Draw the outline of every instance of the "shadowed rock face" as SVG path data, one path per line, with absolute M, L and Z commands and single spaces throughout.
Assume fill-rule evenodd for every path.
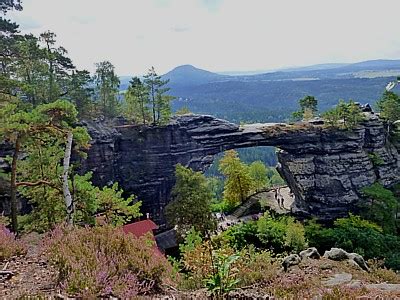
M 305 216 L 312 215 L 328 220 L 343 216 L 350 210 L 354 210 L 361 199 L 360 190 L 376 181 L 388 186 L 400 181 L 400 162 L 397 148 L 388 141 L 384 124 L 374 114 L 366 113 L 367 119 L 355 131 L 331 130 L 319 125 L 253 124 L 240 127 L 234 124 L 210 116 L 192 115 L 183 116 L 173 119 L 169 125 L 161 127 L 131 126 L 126 125 L 110 127 L 102 123 L 91 122 L 86 124 L 93 139 L 87 160 L 81 162 L 82 171 L 93 171 L 93 182 L 97 185 L 103 185 L 117 181 L 126 192 L 136 194 L 143 203 L 141 212 L 148 213 L 159 224 L 164 224 L 163 213 L 174 183 L 174 170 L 177 162 L 198 171 L 203 171 L 212 163 L 214 155 L 228 149 L 257 146 L 275 146 L 281 150 L 278 152 L 279 170 L 295 194 L 295 202 L 292 208 L 293 212 Z M 372 163 L 371 154 L 377 155 L 380 159 L 379 165 Z

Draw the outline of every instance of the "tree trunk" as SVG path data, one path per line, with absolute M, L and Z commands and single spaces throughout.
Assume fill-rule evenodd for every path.
M 71 194 L 69 188 L 68 179 L 68 175 L 70 163 L 71 150 L 72 148 L 73 133 L 70 131 L 67 135 L 67 140 L 64 158 L 63 165 L 63 191 L 67 214 L 67 222 L 69 225 L 73 225 L 73 219 L 74 207 Z
M 143 121 L 144 126 L 146 124 L 145 115 L 144 101 L 143 96 L 139 96 L 141 97 L 139 98 L 141 103 L 141 109 Z
M 156 117 L 155 104 L 156 106 L 155 99 L 155 93 L 154 88 L 152 83 L 151 90 L 152 105 L 153 119 L 153 125 L 157 124 L 156 123 Z
M 11 188 L 10 194 L 11 198 L 11 210 L 12 228 L 13 232 L 17 234 L 18 232 L 17 210 L 17 200 L 16 196 L 17 190 L 16 180 L 17 170 L 17 162 L 20 149 L 21 140 L 19 135 L 18 134 L 15 143 L 14 151 L 12 160 L 11 171 L 11 180 L 10 184 Z

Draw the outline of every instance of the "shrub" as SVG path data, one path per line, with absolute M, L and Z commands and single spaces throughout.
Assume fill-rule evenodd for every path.
M 319 251 L 323 253 L 324 251 L 329 250 L 335 245 L 334 231 L 330 228 L 325 228 L 321 225 L 317 223 L 316 219 L 312 219 L 306 222 L 305 231 L 305 235 L 310 246 L 316 247 Z
M 292 220 L 291 218 L 287 220 L 287 225 L 285 237 L 285 246 L 297 253 L 303 250 L 307 247 L 307 244 L 305 236 L 305 230 L 303 225 L 297 221 Z
M 284 251 L 293 251 L 297 252 L 303 250 L 307 245 L 305 236 L 305 232 L 304 228 L 302 224 L 296 221 L 291 217 L 286 217 L 272 218 L 269 213 L 265 213 L 263 217 L 261 217 L 257 223 L 258 227 L 258 237 L 264 245 L 266 247 L 273 250 L 277 253 L 280 253 Z
M 212 252 L 213 260 L 213 272 L 206 281 L 206 287 L 212 294 L 218 298 L 222 297 L 232 291 L 240 281 L 240 280 L 236 278 L 238 274 L 238 270 L 235 268 L 233 268 L 233 264 L 241 257 L 237 254 L 228 255 L 222 252 L 217 250 Z
M 3 224 L 0 224 L 0 261 L 6 260 L 7 259 L 13 256 L 20 255 L 25 255 L 27 251 L 25 244 L 22 241 L 16 240 L 14 234 L 9 231 Z
M 222 285 L 222 289 L 226 292 L 232 287 L 239 283 L 241 286 L 253 284 L 257 282 L 266 282 L 276 275 L 280 267 L 276 259 L 272 258 L 271 252 L 267 251 L 256 251 L 253 246 L 246 247 L 239 251 L 235 250 L 226 243 L 218 243 L 207 241 L 200 241 L 193 232 L 187 236 L 184 244 L 180 246 L 182 258 L 179 262 L 174 262 L 180 269 L 185 271 L 186 278 L 180 283 L 181 287 L 188 289 L 197 289 L 202 287 L 205 280 L 210 279 L 207 286 L 211 289 L 216 288 L 218 284 Z M 225 267 L 229 269 L 231 282 L 222 275 L 226 271 Z M 219 284 L 217 280 L 223 280 Z M 229 264 L 224 267 L 225 263 Z
M 87 298 L 113 296 L 127 298 L 159 289 L 162 282 L 167 279 L 171 267 L 163 256 L 156 254 L 153 242 L 144 238 L 138 239 L 131 235 L 125 234 L 120 230 L 107 226 L 90 228 L 71 228 L 59 227 L 52 231 L 47 238 L 45 244 L 46 253 L 50 261 L 55 265 L 59 272 L 59 282 L 62 288 L 72 295 Z
M 326 122 L 328 126 L 335 127 L 341 127 L 345 129 L 352 130 L 364 119 L 361 109 L 354 101 L 350 100 L 346 103 L 344 100 L 340 100 L 337 106 L 323 113 L 322 117 Z
M 338 247 L 350 252 L 355 252 L 363 255 L 365 259 L 384 259 L 386 267 L 396 270 L 400 270 L 400 254 L 398 249 L 400 249 L 400 239 L 396 236 L 384 233 L 381 227 L 367 220 L 362 219 L 361 217 L 350 214 L 348 218 L 342 218 L 335 220 L 333 228 L 325 228 L 315 223 L 315 221 L 308 222 L 306 229 L 306 235 L 311 246 L 316 247 L 322 252 L 333 247 Z
M 273 219 L 269 214 L 270 213 L 265 213 L 257 222 L 258 229 L 258 233 L 257 235 L 265 247 L 270 249 L 276 252 L 284 252 L 286 225 L 285 218 L 283 217 L 277 219 Z
M 257 283 L 264 282 L 268 282 L 272 280 L 277 274 L 281 268 L 280 264 L 277 259 L 272 257 L 273 254 L 269 251 L 256 251 L 254 247 L 250 246 L 250 247 L 242 249 L 240 252 L 240 258 L 235 265 L 238 270 L 239 270 L 238 275 L 239 282 L 241 286 L 248 286 Z
M 396 233 L 396 215 L 397 211 L 400 206 L 398 200 L 395 196 L 391 190 L 387 189 L 379 183 L 375 183 L 370 186 L 363 188 L 362 191 L 364 195 L 368 200 L 363 203 L 362 209 L 361 213 L 363 217 L 376 223 L 382 227 L 385 233 L 389 233 L 393 234 Z
M 248 221 L 248 222 L 235 225 L 230 227 L 225 231 L 219 235 L 213 238 L 213 242 L 214 242 L 218 245 L 227 244 L 231 247 L 237 250 L 240 250 L 250 245 L 253 245 L 257 247 L 261 247 L 262 245 L 260 240 L 257 236 L 257 223 L 254 221 Z
M 384 261 L 374 260 L 370 260 L 369 259 L 368 264 L 370 268 L 370 274 L 372 278 L 376 280 L 376 282 L 383 282 L 396 284 L 400 283 L 400 274 L 398 274 L 394 271 L 386 268 L 384 265 Z

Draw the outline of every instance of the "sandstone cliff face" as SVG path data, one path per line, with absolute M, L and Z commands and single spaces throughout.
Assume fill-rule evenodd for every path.
M 354 209 L 361 200 L 361 189 L 377 181 L 387 186 L 400 181 L 400 160 L 398 149 L 388 141 L 384 124 L 373 114 L 367 113 L 367 119 L 355 131 L 331 130 L 319 125 L 254 124 L 241 127 L 231 123 L 210 116 L 188 115 L 173 119 L 169 125 L 161 127 L 123 125 L 112 127 L 100 122 L 91 122 L 86 124 L 93 139 L 87 160 L 81 162 L 82 171 L 93 171 L 93 182 L 98 185 L 104 185 L 117 181 L 126 192 L 136 194 L 143 203 L 142 212 L 149 213 L 154 220 L 160 224 L 164 223 L 163 215 L 174 181 L 174 169 L 177 162 L 203 172 L 211 163 L 215 154 L 233 148 L 260 146 L 275 146 L 279 149 L 278 158 L 280 165 L 279 170 L 296 196 L 293 212 L 304 216 L 313 215 L 325 219 L 333 219 Z M 379 157 L 379 163 L 375 163 L 371 156 Z

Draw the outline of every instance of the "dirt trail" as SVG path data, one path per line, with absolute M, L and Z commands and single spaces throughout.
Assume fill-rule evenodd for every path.
M 13 257 L 7 262 L 0 263 L 0 271 L 2 269 L 13 272 L 14 275 L 9 279 L 0 276 L 0 299 L 13 299 L 25 296 L 43 296 L 56 295 L 55 291 L 56 273 L 51 266 L 49 266 L 46 260 L 40 252 L 39 243 L 40 239 L 39 235 L 32 234 L 23 238 L 28 246 L 28 254 L 24 257 Z

